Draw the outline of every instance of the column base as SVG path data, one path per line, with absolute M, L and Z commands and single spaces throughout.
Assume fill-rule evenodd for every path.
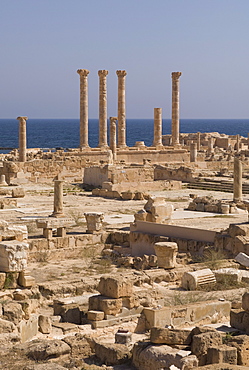
M 80 151 L 89 150 L 91 149 L 89 145 L 85 145 L 85 146 L 80 147 Z
M 50 215 L 48 216 L 51 217 L 60 218 L 65 217 L 64 213 L 58 212 L 54 212 Z

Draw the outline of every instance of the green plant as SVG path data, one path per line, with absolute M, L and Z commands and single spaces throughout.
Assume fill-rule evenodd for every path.
M 173 306 L 184 305 L 198 302 L 207 300 L 205 294 L 198 292 L 191 292 L 177 291 L 171 296 L 166 298 L 165 300 L 165 304 L 168 306 Z
M 36 262 L 48 262 L 49 258 L 49 251 L 38 251 L 36 254 L 35 258 Z
M 200 262 L 203 262 L 207 267 L 211 269 L 211 270 L 220 268 L 221 266 L 221 261 L 228 258 L 225 252 L 221 250 L 217 250 L 213 248 L 209 248 L 204 251 L 203 256 L 200 260 Z
M 77 226 L 81 226 L 86 223 L 84 222 L 82 222 L 83 216 L 81 212 L 76 210 L 70 210 L 72 211 L 68 212 L 70 216 L 74 221 Z
M 14 274 L 12 272 L 8 272 L 7 271 L 5 280 L 4 285 L 4 289 L 7 289 L 11 287 L 14 282 L 15 278 L 14 279 Z

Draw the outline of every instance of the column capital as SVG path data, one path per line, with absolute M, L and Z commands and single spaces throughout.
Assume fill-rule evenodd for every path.
M 100 77 L 104 77 L 108 75 L 108 70 L 100 70 L 99 69 L 98 74 Z
M 176 79 L 175 80 L 180 78 L 178 77 L 180 77 L 182 73 L 180 72 L 172 72 L 172 79 Z
M 118 77 L 125 77 L 127 74 L 128 73 L 124 70 L 117 70 L 116 73 Z
M 116 117 L 110 117 L 110 121 L 111 123 L 117 121 L 119 119 Z
M 27 116 L 21 116 L 17 117 L 17 120 L 21 121 L 25 121 L 29 119 L 28 118 Z
M 85 69 L 78 69 L 77 72 L 80 76 L 87 76 L 89 74 L 89 70 Z

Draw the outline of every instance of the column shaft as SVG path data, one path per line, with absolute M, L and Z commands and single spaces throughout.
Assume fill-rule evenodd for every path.
M 99 142 L 98 147 L 103 148 L 108 147 L 107 140 L 107 85 L 106 76 L 108 75 L 108 71 L 106 70 L 100 70 L 98 71 L 99 79 Z
M 235 157 L 234 160 L 234 177 L 233 196 L 233 200 L 236 202 L 241 201 L 243 200 L 242 187 L 242 165 L 241 160 L 237 157 Z
M 85 69 L 78 69 L 77 72 L 80 76 L 80 148 L 85 148 L 89 147 L 88 140 L 88 77 L 89 71 Z
M 118 118 L 116 117 L 110 117 L 110 148 L 112 152 L 113 156 L 113 159 L 115 162 L 116 158 L 116 122 Z
M 54 217 L 62 217 L 64 216 L 63 211 L 63 181 L 61 180 L 54 180 L 54 211 L 52 215 Z
M 118 77 L 118 147 L 121 148 L 125 148 L 126 146 L 126 111 L 125 90 L 125 78 L 127 74 L 128 73 L 124 70 L 117 70 L 116 73 Z
M 17 117 L 17 120 L 19 120 L 19 161 L 22 162 L 26 162 L 26 154 L 27 150 L 26 143 L 27 142 L 26 137 L 26 119 L 27 121 L 28 117 L 23 116 L 21 117 Z
M 197 160 L 197 143 L 191 143 L 190 146 L 190 162 L 196 162 Z
M 154 135 L 153 146 L 157 147 L 158 146 L 162 146 L 162 108 L 154 108 Z
M 179 79 L 181 75 L 181 72 L 172 72 L 172 144 L 173 146 L 178 145 L 179 145 Z
M 197 132 L 197 151 L 200 151 L 201 143 L 200 132 Z

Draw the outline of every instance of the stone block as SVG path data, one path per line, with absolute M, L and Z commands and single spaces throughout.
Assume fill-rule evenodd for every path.
M 87 319 L 91 321 L 99 321 L 104 319 L 104 312 L 100 311 L 94 311 L 92 310 L 87 312 Z
M 99 343 L 95 343 L 94 348 L 95 354 L 101 361 L 102 362 L 107 365 L 117 365 L 122 364 L 128 361 L 131 357 L 131 353 L 127 347 L 126 345 L 120 344 Z
M 242 297 L 242 307 L 245 311 L 249 312 L 249 292 L 245 292 Z
M 12 240 L 10 241 L 5 241 L 0 243 L 0 271 L 5 272 L 15 272 L 24 270 L 27 266 L 27 259 L 28 255 L 27 255 L 29 247 L 28 243 L 22 242 L 16 240 Z
M 14 301 L 11 301 L 4 304 L 3 305 L 3 312 L 4 318 L 12 322 L 16 325 L 24 318 L 24 312 L 23 312 L 21 304 L 18 303 Z
M 192 272 L 185 272 L 182 278 L 182 287 L 187 290 L 195 290 L 200 286 L 208 284 L 212 284 L 216 282 L 215 276 L 213 272 L 209 269 L 202 269 L 204 270 L 200 270 Z
M 217 346 L 213 346 L 208 348 L 207 353 L 207 364 L 221 363 L 223 364 L 225 363 L 237 365 L 237 349 L 230 346 L 224 345 L 221 345 Z
M 29 319 L 30 320 L 22 320 L 19 325 L 19 329 L 20 333 L 21 341 L 23 343 L 30 340 L 31 339 L 38 334 L 38 315 L 33 314 Z
M 0 318 L 0 334 L 6 333 L 10 333 L 17 332 L 17 328 L 14 324 L 14 323 L 8 320 L 3 320 L 5 319 Z
M 225 269 L 221 269 L 213 271 L 214 274 L 217 282 L 221 282 L 224 281 L 224 278 L 230 278 L 233 282 L 240 283 L 242 279 L 242 274 L 240 270 L 232 268 L 223 268 Z
M 247 254 L 240 252 L 235 258 L 235 260 L 243 266 L 248 267 L 249 267 L 249 256 Z
M 48 316 L 43 315 L 39 315 L 38 320 L 38 328 L 40 332 L 44 334 L 48 334 L 50 333 L 52 329 L 51 318 Z
M 122 300 L 122 306 L 126 308 L 131 309 L 135 307 L 138 307 L 140 304 L 138 297 L 137 299 L 134 295 L 130 297 L 123 297 Z
M 95 295 L 97 296 L 91 296 L 89 299 L 89 310 L 98 311 L 102 311 L 107 315 L 116 315 L 120 313 L 122 309 L 122 298 L 114 299 L 100 295 Z
M 178 345 L 189 345 L 191 344 L 192 336 L 192 331 L 189 329 L 172 329 L 166 328 L 154 327 L 151 329 L 150 340 L 151 342 L 157 344 Z
M 110 277 L 106 276 L 108 277 L 101 277 L 98 287 L 98 291 L 104 296 L 114 298 L 129 297 L 133 295 L 133 286 L 132 282 L 127 279 L 125 279 L 122 277 Z
M 14 187 L 12 190 L 12 197 L 15 198 L 21 198 L 25 197 L 25 190 L 23 188 L 19 187 Z
M 126 191 L 121 193 L 123 201 L 124 200 L 130 200 L 134 199 L 135 194 L 133 194 L 135 193 L 130 191 Z
M 229 228 L 228 229 L 228 233 L 231 237 L 235 238 L 234 237 L 239 235 L 244 236 L 249 236 L 249 225 L 247 224 L 230 224 Z
M 216 332 L 209 332 L 200 334 L 193 336 L 192 341 L 191 348 L 191 352 L 195 355 L 196 355 L 199 361 L 199 365 L 202 366 L 206 364 L 207 362 L 207 356 L 208 348 L 212 347 L 213 346 L 221 346 L 222 344 L 222 338 L 220 333 Z
M 28 274 L 27 272 L 23 271 L 22 270 L 19 274 L 18 283 L 21 286 L 27 288 L 29 288 L 35 285 L 35 278 L 29 275 Z
M 237 349 L 237 364 L 239 365 L 243 365 L 249 367 L 249 339 L 248 335 L 239 335 L 231 338 L 227 344 Z
M 158 242 L 154 244 L 154 248 L 156 253 L 158 267 L 169 269 L 174 268 L 176 264 L 176 257 L 178 249 L 177 243 L 171 242 Z
M 115 343 L 120 344 L 129 345 L 132 341 L 132 333 L 127 330 L 123 330 L 121 329 L 116 333 L 115 334 Z
M 0 290 L 4 288 L 5 285 L 6 275 L 3 271 L 3 274 L 1 271 L 0 273 Z

